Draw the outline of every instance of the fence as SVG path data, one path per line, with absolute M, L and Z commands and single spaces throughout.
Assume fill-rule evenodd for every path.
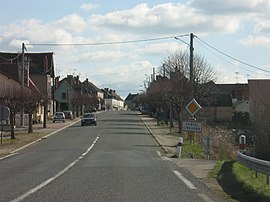
M 267 185 L 269 185 L 270 167 L 270 162 L 254 158 L 254 157 L 247 156 L 239 152 L 238 151 L 237 159 L 239 162 L 252 169 L 255 170 L 256 174 L 256 178 L 258 176 L 258 172 L 262 173 L 266 175 L 266 179 Z

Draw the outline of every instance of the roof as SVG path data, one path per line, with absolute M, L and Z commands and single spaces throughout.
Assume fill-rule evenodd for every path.
M 54 67 L 53 52 L 45 52 L 41 53 L 25 53 L 25 58 L 27 58 L 26 62 L 25 60 L 25 65 L 27 65 L 27 62 L 30 61 L 29 73 L 32 74 L 48 74 L 52 76 L 50 77 L 54 77 Z M 16 70 L 18 73 L 18 66 L 22 59 L 22 53 L 16 53 L 0 52 L 0 68 L 2 71 L 4 67 L 5 71 L 10 71 L 12 70 L 7 70 L 7 67 L 16 66 Z M 12 75 L 16 74 L 14 70 L 11 75 Z
M 129 95 L 125 98 L 125 102 L 128 101 L 133 101 L 136 97 L 138 94 L 137 92 L 137 94 L 133 94 L 129 93 Z

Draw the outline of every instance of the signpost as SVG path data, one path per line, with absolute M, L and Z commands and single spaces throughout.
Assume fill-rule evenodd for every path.
M 213 139 L 209 138 L 209 136 L 203 138 L 203 142 L 205 146 L 206 150 L 205 154 L 206 154 L 208 161 L 210 158 L 210 147 L 212 144 L 212 140 Z
M 183 121 L 182 124 L 182 130 L 184 131 L 188 131 L 190 143 L 190 145 L 192 144 L 192 140 L 194 141 L 195 132 L 202 132 L 202 126 L 201 122 L 197 122 L 194 116 L 201 108 L 201 107 L 195 99 L 193 98 L 185 107 L 189 114 L 191 115 L 192 119 L 193 120 L 187 121 Z
M 202 132 L 202 123 L 197 121 L 183 121 L 182 124 L 182 130 L 185 131 L 200 132 Z
M 0 105 L 0 114 L 1 130 L 1 145 L 3 141 L 3 134 L 4 126 L 4 122 L 6 122 L 8 120 L 10 115 L 10 111 L 8 107 Z
M 189 112 L 192 117 L 194 117 L 194 116 L 201 108 L 201 107 L 195 99 L 194 98 L 185 106 L 187 107 L 185 107 L 188 112 Z

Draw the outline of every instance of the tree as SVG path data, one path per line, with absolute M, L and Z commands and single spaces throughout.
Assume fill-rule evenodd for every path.
M 15 123 L 15 117 L 16 113 L 18 113 L 23 106 L 22 103 L 22 98 L 24 94 L 24 90 L 22 90 L 20 86 L 12 86 L 6 87 L 8 86 L 3 86 L 3 88 L 1 88 L 0 95 L 0 103 L 8 107 L 10 111 L 10 116 L 11 134 L 11 139 L 15 139 L 14 127 Z
M 184 97 L 184 102 L 186 103 L 193 99 L 189 97 L 189 91 L 188 87 L 190 82 L 188 78 L 190 78 L 189 55 L 179 51 L 174 54 L 170 55 L 167 59 L 164 60 L 164 64 L 160 72 L 163 72 L 168 78 L 172 78 L 174 87 L 180 88 L 179 92 L 181 97 Z M 214 99 L 208 94 L 211 90 L 208 85 L 204 85 L 211 81 L 216 81 L 216 73 L 211 65 L 207 62 L 205 58 L 199 55 L 195 55 L 193 63 L 193 97 L 200 102 L 205 103 L 213 102 Z
M 29 90 L 25 90 L 23 97 L 23 104 L 25 112 L 29 114 L 29 118 L 28 133 L 32 133 L 33 132 L 33 128 L 32 123 L 33 125 L 33 120 L 32 118 L 33 114 L 36 110 L 40 104 L 42 99 L 42 95 L 39 92 L 31 90 L 27 89 Z
M 147 96 L 152 98 L 149 98 L 151 105 L 155 105 L 160 110 L 170 111 L 170 118 L 174 113 L 177 118 L 179 126 L 179 132 L 181 132 L 181 111 L 186 104 L 192 99 L 190 96 L 190 83 L 189 76 L 190 72 L 189 63 L 189 55 L 180 51 L 170 55 L 164 60 L 162 68 L 159 69 L 159 73 L 163 76 L 157 76 L 156 80 L 150 84 L 150 86 L 147 90 Z M 211 91 L 212 86 L 207 84 L 211 81 L 216 79 L 215 75 L 215 71 L 211 65 L 207 63 L 206 59 L 198 55 L 195 55 L 193 65 L 193 97 L 200 103 L 207 104 L 215 102 L 215 96 L 213 96 L 212 89 Z

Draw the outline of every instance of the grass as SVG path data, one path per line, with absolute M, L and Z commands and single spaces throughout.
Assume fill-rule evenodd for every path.
M 205 154 L 204 151 L 205 149 L 200 145 L 196 143 L 190 144 L 188 143 L 184 145 L 183 154 L 185 156 L 190 156 L 188 155 L 192 154 L 194 158 L 198 158 L 201 159 L 205 158 Z M 189 140 L 187 139 L 185 140 L 184 141 L 184 142 L 188 142 Z
M 240 201 L 251 202 L 256 201 L 265 202 L 270 201 L 270 185 L 266 185 L 266 179 L 265 175 L 260 174 L 257 179 L 255 176 L 255 171 L 254 171 L 235 161 L 217 161 L 214 169 L 209 175 L 216 178 L 218 182 L 227 195 L 231 201 Z
M 10 136 L 3 138 L 3 144 L 0 145 L 0 157 L 4 156 L 8 154 L 12 151 L 17 149 L 29 143 L 42 137 L 48 133 L 41 132 L 43 133 L 35 132 L 29 134 L 25 131 L 20 131 L 22 132 L 16 132 L 15 135 L 15 139 L 11 139 Z

